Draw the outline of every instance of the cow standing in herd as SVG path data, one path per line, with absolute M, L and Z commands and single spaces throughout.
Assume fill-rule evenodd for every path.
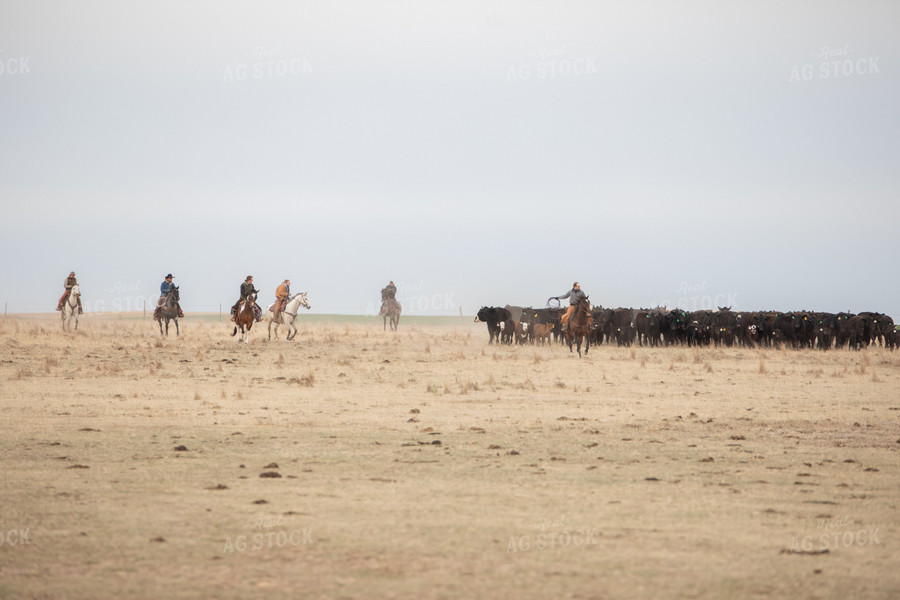
M 597 306 L 591 310 L 591 327 L 589 338 L 591 345 L 614 343 L 619 346 L 646 345 L 652 347 L 678 345 L 685 346 L 699 346 L 786 347 L 796 349 L 816 349 L 824 351 L 834 348 L 862 349 L 874 344 L 893 350 L 900 346 L 900 336 L 891 317 L 879 312 L 835 313 L 808 311 L 732 311 L 730 307 L 720 307 L 716 310 L 685 311 L 680 309 L 608 308 Z M 475 321 L 488 323 L 489 343 L 518 344 L 549 343 L 552 335 L 554 341 L 565 343 L 564 336 L 560 336 L 560 320 L 565 309 L 519 307 L 507 305 L 503 307 L 481 307 Z

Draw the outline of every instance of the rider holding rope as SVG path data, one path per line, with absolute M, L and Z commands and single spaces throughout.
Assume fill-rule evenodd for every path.
M 572 289 L 564 295 L 556 297 L 552 297 L 551 299 L 561 300 L 569 297 L 569 305 L 565 312 L 561 318 L 561 330 L 565 332 L 568 321 L 574 312 L 581 299 L 585 298 L 586 294 L 582 291 L 578 282 L 575 282 Z

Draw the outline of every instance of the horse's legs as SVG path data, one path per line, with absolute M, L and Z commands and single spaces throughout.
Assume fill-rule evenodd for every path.
M 180 330 L 177 317 L 176 319 L 175 317 L 174 322 L 176 326 L 176 337 L 180 336 Z
M 271 341 L 272 331 L 272 326 L 273 322 L 271 319 L 268 324 L 268 335 L 267 340 Z M 276 330 L 276 340 L 277 338 L 277 328 Z

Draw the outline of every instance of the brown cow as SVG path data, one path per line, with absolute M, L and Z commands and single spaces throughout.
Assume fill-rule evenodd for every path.
M 551 341 L 551 333 L 554 327 L 554 324 L 542 324 L 534 323 L 532 327 L 536 341 L 540 341 L 541 346 L 546 339 L 547 344 L 549 345 Z

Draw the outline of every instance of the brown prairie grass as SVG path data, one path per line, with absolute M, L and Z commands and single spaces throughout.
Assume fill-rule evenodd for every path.
M 643 597 L 648 589 L 665 589 L 673 597 L 791 597 L 799 589 L 815 589 L 822 597 L 891 597 L 900 586 L 899 551 L 889 544 L 834 549 L 827 555 L 790 554 L 791 539 L 815 536 L 823 513 L 890 532 L 900 528 L 891 490 L 900 485 L 896 461 L 899 385 L 898 356 L 878 347 L 858 352 L 684 348 L 624 349 L 606 345 L 591 347 L 589 358 L 570 357 L 566 347 L 488 347 L 484 325 L 406 327 L 391 337 L 369 324 L 305 323 L 295 341 L 266 342 L 259 334 L 238 345 L 227 323 L 191 323 L 180 339 L 163 340 L 146 321 L 85 319 L 79 335 L 59 334 L 56 322 L 9 321 L 0 326 L 0 406 L 2 443 L 4 530 L 31 527 L 32 545 L 0 548 L 4 595 L 12 597 L 198 597 L 185 578 L 206 579 L 214 589 L 205 596 L 250 598 L 263 589 L 273 598 L 306 597 L 443 597 L 451 581 L 469 597 L 593 597 L 598 589 L 614 589 L 623 597 Z M 536 548 L 537 535 L 597 528 L 597 547 Z M 314 544 L 249 550 L 253 535 L 313 528 Z M 246 535 L 248 552 L 224 553 L 224 544 Z M 511 551 L 510 540 L 529 536 L 530 551 Z M 280 478 L 258 476 L 270 464 L 277 463 Z M 820 575 L 837 566 L 853 578 Z M 255 529 L 256 518 L 283 524 Z M 632 570 L 651 555 L 652 569 Z

